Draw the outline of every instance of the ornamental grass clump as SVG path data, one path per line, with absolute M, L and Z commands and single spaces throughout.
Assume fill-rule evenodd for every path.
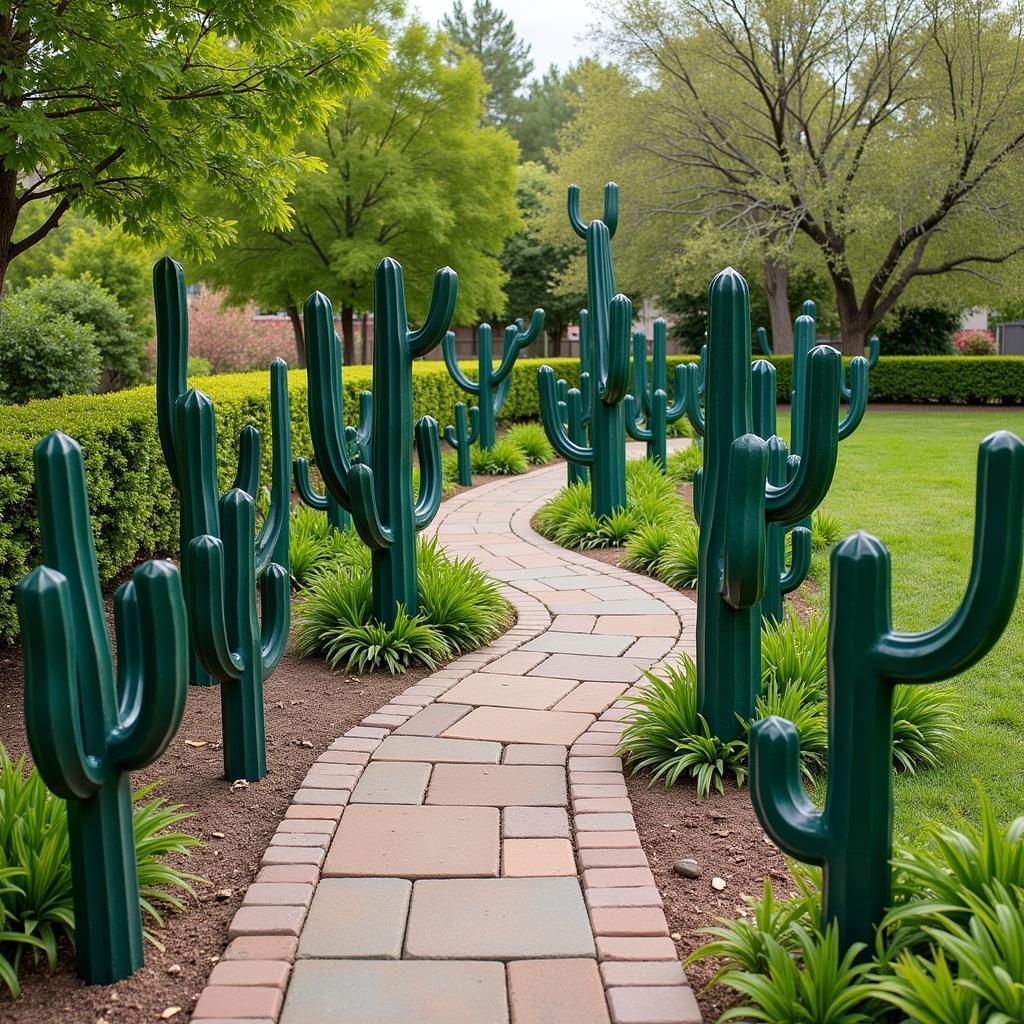
M 487 475 L 519 475 L 526 472 L 529 467 L 527 456 L 519 445 L 508 437 L 502 437 L 489 450 L 476 447 L 471 449 L 471 467 L 473 473 Z
M 555 457 L 555 452 L 547 437 L 541 424 L 534 422 L 528 422 L 515 425 L 509 431 L 506 438 L 520 449 L 530 465 L 545 465 L 551 463 Z

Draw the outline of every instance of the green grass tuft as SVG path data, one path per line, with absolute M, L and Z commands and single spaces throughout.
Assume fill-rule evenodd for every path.
M 528 422 L 515 425 L 511 428 L 506 436 L 507 440 L 518 446 L 523 453 L 530 465 L 545 465 L 551 463 L 555 458 L 555 452 L 541 424 L 534 422 Z

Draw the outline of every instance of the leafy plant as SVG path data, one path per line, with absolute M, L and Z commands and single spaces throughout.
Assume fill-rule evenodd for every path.
M 669 477 L 679 482 L 692 482 L 694 472 L 703 465 L 703 451 L 699 444 L 695 441 L 683 449 L 670 453 L 667 458 L 666 469 Z
M 393 675 L 403 671 L 415 660 L 432 669 L 452 653 L 451 648 L 442 635 L 425 622 L 421 614 L 410 616 L 400 607 L 392 627 L 371 620 L 358 623 L 341 621 L 325 630 L 320 637 L 320 644 L 327 661 L 332 668 L 342 667 L 344 671 L 364 671 L 383 668 Z
M 902 685 L 895 687 L 893 705 L 893 755 L 896 768 L 913 775 L 918 768 L 936 767 L 956 744 L 957 736 L 963 730 L 957 721 L 960 700 L 950 687 Z
M 325 514 L 300 504 L 293 510 L 289 536 L 289 560 L 293 583 L 298 587 L 304 587 L 318 569 L 328 563 L 341 561 L 348 565 L 356 564 L 368 567 L 369 563 L 368 551 L 353 530 L 337 532 L 330 524 Z
M 843 526 L 838 517 L 819 508 L 813 512 L 811 530 L 812 549 L 816 551 L 826 550 L 839 541 L 843 535 Z
M 655 576 L 657 572 L 657 568 L 664 551 L 671 543 L 675 534 L 675 525 L 657 521 L 643 525 L 631 535 L 625 545 L 625 551 L 622 563 L 624 567 L 634 569 Z
M 799 736 L 801 764 L 806 775 L 824 766 L 828 748 L 828 736 L 826 708 L 819 692 L 805 682 L 793 681 L 781 685 L 775 677 L 770 677 L 755 704 L 755 720 L 775 715 L 790 720 L 796 728 Z
M 471 467 L 473 473 L 489 475 L 517 475 L 527 472 L 528 462 L 523 450 L 507 436 L 499 439 L 491 449 L 482 449 L 475 447 L 471 449 Z
M 553 461 L 555 457 L 555 452 L 548 439 L 542 425 L 535 422 L 516 424 L 511 428 L 506 436 L 507 440 L 518 446 L 530 465 L 545 465 Z
M 675 525 L 669 542 L 664 549 L 654 571 L 655 578 L 677 589 L 695 589 L 698 581 L 699 543 L 699 531 L 694 523 L 685 521 Z
M 816 694 L 824 700 L 828 681 L 827 654 L 828 625 L 826 619 L 813 616 L 804 624 L 791 609 L 782 622 L 776 624 L 770 623 L 762 625 L 761 644 L 762 679 L 765 686 L 774 680 L 783 691 L 794 683 L 805 687 L 809 694 Z

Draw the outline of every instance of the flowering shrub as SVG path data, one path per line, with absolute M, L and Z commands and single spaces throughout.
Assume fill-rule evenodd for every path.
M 953 342 L 957 352 L 963 355 L 981 356 L 994 354 L 996 350 L 996 341 L 992 332 L 985 330 L 960 330 L 953 335 Z

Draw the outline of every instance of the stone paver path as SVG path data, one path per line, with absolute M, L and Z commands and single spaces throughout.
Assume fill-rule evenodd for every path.
M 194 1009 L 193 1024 L 695 1024 L 701 1017 L 670 939 L 658 889 L 639 841 L 616 750 L 626 710 L 618 698 L 635 691 L 644 671 L 683 651 L 693 653 L 696 607 L 689 599 L 659 583 L 555 546 L 532 531 L 531 515 L 565 480 L 563 465 L 482 485 L 446 501 L 432 528 L 451 552 L 471 556 L 505 583 L 504 593 L 518 610 L 517 626 L 487 648 L 459 659 L 413 686 L 333 743 L 312 767 L 263 858 L 262 868 L 229 929 L 230 943 Z

